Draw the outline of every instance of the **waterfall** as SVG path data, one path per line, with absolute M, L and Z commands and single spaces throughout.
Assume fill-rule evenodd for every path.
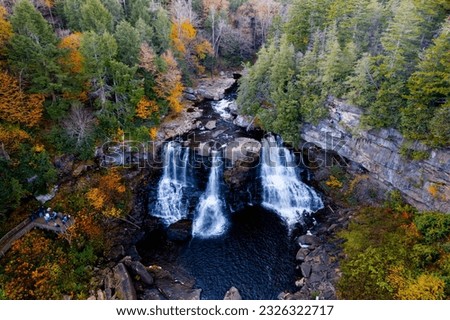
M 193 225 L 193 237 L 208 238 L 220 236 L 222 234 L 226 231 L 227 219 L 225 218 L 223 210 L 224 204 L 220 196 L 220 180 L 222 164 L 220 157 L 219 151 L 212 151 L 212 162 L 210 175 L 208 181 L 206 192 L 201 197 L 195 215 Z
M 166 144 L 164 150 L 164 172 L 158 186 L 157 198 L 157 202 L 153 211 L 152 215 L 161 218 L 165 224 L 169 225 L 186 217 L 188 212 L 188 203 L 184 195 L 185 189 L 187 186 L 187 171 L 189 152 L 188 148 L 182 148 L 181 144 L 173 141 Z
M 315 212 L 323 207 L 323 202 L 313 189 L 307 186 L 300 180 L 297 166 L 295 162 L 294 154 L 282 145 L 282 140 L 273 136 L 268 136 L 263 140 L 262 157 L 261 177 L 263 188 L 263 206 L 277 213 L 287 224 L 290 230 L 296 223 L 302 222 L 304 213 L 311 213 Z

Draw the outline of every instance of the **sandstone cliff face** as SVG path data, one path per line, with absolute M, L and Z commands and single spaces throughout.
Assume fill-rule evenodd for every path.
M 306 141 L 312 143 L 325 150 L 336 152 L 341 156 L 359 165 L 368 171 L 370 175 L 391 189 L 398 189 L 409 203 L 421 210 L 438 210 L 444 212 L 450 212 L 450 149 L 431 150 L 417 142 L 410 147 L 418 151 L 427 151 L 430 155 L 428 159 L 419 161 L 405 159 L 400 153 L 400 149 L 405 140 L 399 132 L 393 129 L 365 130 L 361 128 L 360 121 L 363 111 L 338 100 L 329 101 L 330 116 L 316 125 L 307 124 L 303 126 L 301 137 Z

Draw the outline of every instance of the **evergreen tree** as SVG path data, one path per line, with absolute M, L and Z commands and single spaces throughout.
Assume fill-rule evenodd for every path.
M 62 1 L 62 11 L 68 28 L 73 32 L 82 30 L 80 15 L 81 7 L 84 4 L 85 0 L 66 0 Z
M 123 19 L 124 19 L 125 14 L 122 6 L 119 2 L 119 0 L 101 0 L 101 2 L 104 6 L 109 12 L 112 16 L 113 20 L 113 24 L 116 25 Z
M 164 9 L 160 8 L 154 13 L 154 16 L 150 24 L 153 28 L 153 39 L 152 43 L 154 48 L 158 54 L 165 52 L 170 46 L 171 23 L 169 17 L 167 13 Z
M 296 49 L 305 52 L 311 40 L 311 36 L 318 30 L 323 30 L 326 24 L 326 18 L 328 9 L 330 5 L 331 0 L 295 0 L 293 3 L 289 14 L 289 18 L 285 26 L 285 32 L 287 35 L 289 43 L 290 42 L 294 45 Z
M 322 74 L 320 68 L 320 58 L 323 53 L 320 47 L 321 38 L 318 32 L 312 36 L 312 46 L 305 54 L 298 64 L 298 72 L 296 84 L 296 90 L 298 93 L 300 103 L 301 113 L 303 121 L 315 123 L 327 114 L 325 106 L 326 97 L 323 95 L 322 84 Z
M 39 93 L 52 94 L 61 88 L 61 80 L 63 76 L 58 61 L 61 56 L 61 52 L 56 45 L 58 41 L 49 24 L 35 8 L 29 0 L 20 0 L 15 6 L 11 21 L 14 33 L 10 41 L 10 46 L 8 54 L 9 63 L 12 69 L 27 83 L 29 83 L 29 91 Z
M 128 0 L 127 3 L 128 15 L 128 19 L 132 24 L 136 24 L 139 19 L 141 19 L 148 24 L 150 24 L 152 20 L 152 15 L 150 11 L 150 4 L 148 0 Z M 158 11 L 163 10 L 162 8 L 158 8 Z
M 273 107 L 270 102 L 270 70 L 276 50 L 275 44 L 271 44 L 268 48 L 264 47 L 259 51 L 257 60 L 254 66 L 246 69 L 248 73 L 243 76 L 240 81 L 239 94 L 237 100 L 239 106 L 244 114 L 257 115 L 261 109 Z
M 84 70 L 91 80 L 93 91 L 98 98 L 102 109 L 105 107 L 107 99 L 110 95 L 111 88 L 108 84 L 108 77 L 110 74 L 110 63 L 113 61 L 117 54 L 117 44 L 114 38 L 111 34 L 107 33 L 100 35 L 94 32 L 91 31 L 84 33 L 81 42 L 80 50 L 84 58 Z
M 349 90 L 345 97 L 353 104 L 360 107 L 366 109 L 376 101 L 376 97 L 378 88 L 378 85 L 374 78 L 373 73 L 374 73 L 373 68 L 372 58 L 366 53 L 357 61 L 353 74 L 348 77 L 346 84 L 348 86 Z
M 100 34 L 106 32 L 113 32 L 113 17 L 109 11 L 105 7 L 100 0 L 87 0 L 80 6 L 80 12 L 81 20 L 80 18 L 81 27 L 83 31 L 93 31 Z
M 450 107 L 450 43 L 449 39 L 450 31 L 450 21 L 447 21 L 444 25 L 440 34 L 433 42 L 433 45 L 426 50 L 418 66 L 418 70 L 409 78 L 408 87 L 410 92 L 408 96 L 408 105 L 402 110 L 402 127 L 405 133 L 408 138 L 427 140 L 434 145 L 443 146 L 450 143 L 450 138 L 448 134 L 450 126 L 447 112 Z
M 295 50 L 292 44 L 287 41 L 286 36 L 281 39 L 280 45 L 272 60 L 272 65 L 269 70 L 270 74 L 269 79 L 270 89 L 270 100 L 274 107 L 274 111 L 270 112 L 270 109 L 265 109 L 266 113 L 261 119 L 264 123 L 270 123 L 271 130 L 281 133 L 286 141 L 299 142 L 299 129 L 301 121 L 297 97 L 294 95 L 295 91 L 294 86 L 294 76 L 296 72 Z
M 381 39 L 384 50 L 384 55 L 380 57 L 381 61 L 377 71 L 381 78 L 381 83 L 378 90 L 377 99 L 375 103 L 371 105 L 367 119 L 368 124 L 377 127 L 398 127 L 400 123 L 400 110 L 405 106 L 406 102 L 404 97 L 407 93 L 406 82 L 408 78 L 413 72 L 418 59 L 418 53 L 420 49 L 420 41 L 422 36 L 421 19 L 412 0 L 401 0 L 398 5 L 393 8 L 395 15 Z
M 140 18 L 136 23 L 135 25 L 135 29 L 139 32 L 140 43 L 144 43 L 144 42 L 150 45 L 152 43 L 154 36 L 154 32 L 152 27 L 147 24 L 144 20 Z
M 126 21 L 121 21 L 117 26 L 114 36 L 116 40 L 118 48 L 118 54 L 117 56 L 119 60 L 129 66 L 133 66 L 137 64 L 139 60 L 140 44 L 141 44 L 140 39 L 141 37 L 137 29 L 134 28 L 130 23 Z

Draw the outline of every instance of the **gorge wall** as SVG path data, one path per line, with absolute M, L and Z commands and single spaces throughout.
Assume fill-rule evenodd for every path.
M 437 210 L 443 212 L 450 212 L 450 149 L 429 149 L 418 142 L 410 145 L 408 149 L 429 153 L 429 157 L 424 160 L 410 160 L 401 155 L 401 148 L 405 140 L 397 130 L 391 129 L 376 129 L 366 130 L 361 127 L 361 121 L 362 111 L 339 100 L 333 99 L 328 102 L 329 112 L 329 117 L 321 121 L 317 125 L 305 124 L 302 129 L 301 136 L 305 141 L 313 144 L 327 151 L 332 151 L 364 168 L 374 178 L 382 183 L 389 189 L 398 189 L 409 203 L 421 210 Z

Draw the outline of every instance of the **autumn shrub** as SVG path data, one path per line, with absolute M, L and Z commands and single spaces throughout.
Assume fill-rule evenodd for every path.
M 433 243 L 440 240 L 444 239 L 450 235 L 450 216 L 441 213 L 431 212 L 426 213 L 422 213 L 415 216 L 414 221 L 418 229 L 421 233 L 426 243 Z
M 345 299 L 442 299 L 448 297 L 450 292 L 450 253 L 444 250 L 448 240 L 450 219 L 447 215 L 433 212 L 419 213 L 402 203 L 401 199 L 394 193 L 384 207 L 366 207 L 361 209 L 347 229 L 339 234 L 346 240 L 343 246 L 347 258 L 341 261 L 342 276 L 338 284 L 338 296 Z

